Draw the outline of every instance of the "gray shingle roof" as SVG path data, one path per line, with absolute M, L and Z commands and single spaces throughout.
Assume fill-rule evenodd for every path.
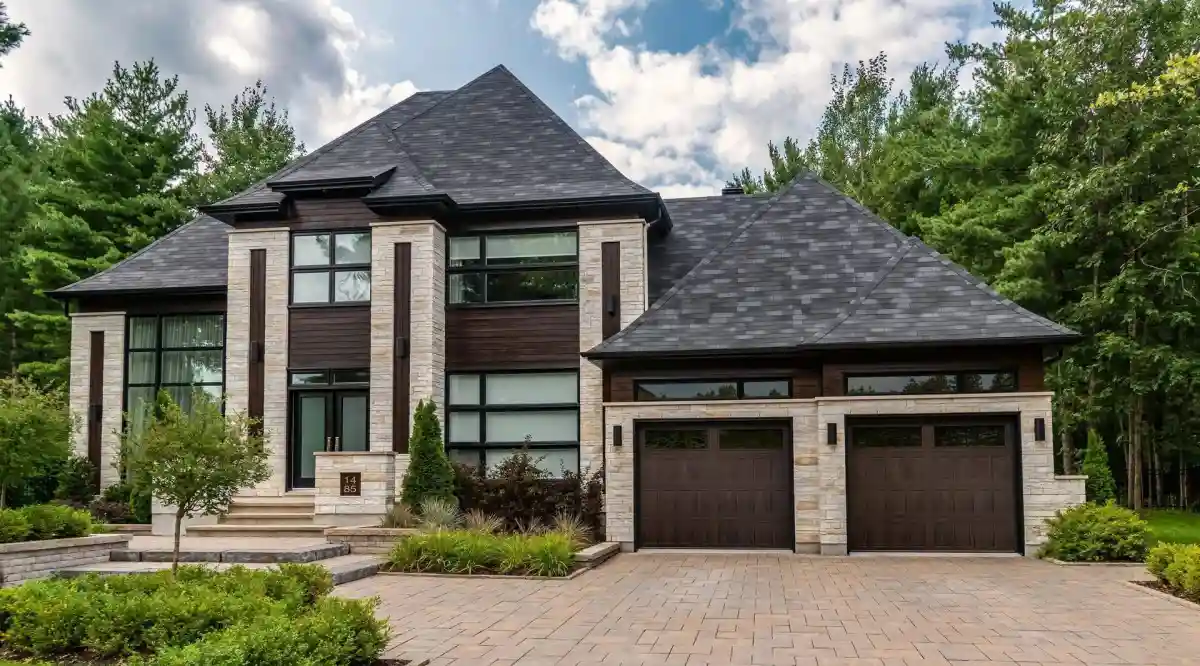
M 1034 314 L 1009 301 L 916 239 L 908 238 L 814 176 L 804 175 L 778 194 L 754 208 L 729 235 L 714 241 L 709 252 L 630 326 L 589 352 L 600 355 L 643 354 L 717 351 L 759 351 L 874 344 L 1067 339 L 1076 336 L 1072 331 Z M 693 225 L 719 227 L 743 201 L 723 205 L 674 201 L 667 203 L 678 231 Z M 690 251 L 673 252 L 651 249 L 651 273 L 679 271 Z M 699 223 L 687 213 L 709 216 Z M 654 265 L 655 256 L 669 263 Z
M 770 198 L 765 195 L 726 195 L 697 198 L 668 200 L 664 202 L 675 224 L 669 234 L 652 240 L 648 246 L 649 280 L 649 298 L 653 303 L 683 277 L 714 247 L 726 243 L 741 223 L 757 208 L 767 203 Z
M 105 271 L 58 290 L 54 293 L 73 295 L 121 291 L 210 289 L 225 290 L 227 281 L 227 235 L 230 227 L 217 219 L 205 215 L 201 215 Z

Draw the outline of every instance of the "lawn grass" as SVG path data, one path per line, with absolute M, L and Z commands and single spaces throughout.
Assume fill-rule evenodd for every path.
M 1155 541 L 1194 544 L 1200 544 L 1200 513 L 1175 510 L 1158 509 L 1143 511 L 1143 518 L 1149 523 L 1151 532 Z

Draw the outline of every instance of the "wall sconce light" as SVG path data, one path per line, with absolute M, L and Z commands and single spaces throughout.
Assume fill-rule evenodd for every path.
M 1046 440 L 1046 435 L 1045 418 L 1034 418 L 1034 427 L 1035 441 L 1042 442 Z
M 827 423 L 827 444 L 834 447 L 837 443 L 837 423 Z
M 622 438 L 622 425 L 613 425 L 613 445 L 615 448 L 619 448 L 623 445 Z

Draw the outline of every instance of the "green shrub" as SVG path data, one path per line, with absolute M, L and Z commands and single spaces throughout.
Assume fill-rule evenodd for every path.
M 1147 571 L 1161 581 L 1165 580 L 1164 576 L 1166 568 L 1175 560 L 1178 550 L 1182 547 L 1180 544 L 1166 543 L 1161 543 L 1149 549 L 1145 561 Z
M 24 541 L 29 538 L 30 528 L 29 522 L 23 511 L 12 509 L 0 509 L 0 543 L 10 543 Z
M 571 535 L 553 531 L 541 535 L 501 534 L 469 529 L 465 530 L 436 530 L 412 536 L 398 542 L 389 554 L 387 567 L 397 571 L 465 574 L 490 573 L 512 575 L 563 576 L 570 572 L 575 560 L 574 555 L 576 547 Z
M 1087 443 L 1081 472 L 1088 477 L 1086 483 L 1086 495 L 1088 500 L 1099 504 L 1103 504 L 1116 499 L 1116 488 L 1109 463 L 1106 445 L 1095 430 L 1088 430 Z
M 415 411 L 413 428 L 409 446 L 410 460 L 403 481 L 402 496 L 404 504 L 420 509 L 422 503 L 428 499 L 441 499 L 454 502 L 454 472 L 445 452 L 441 429 L 436 412 L 436 405 L 431 401 L 422 400 Z
M 136 488 L 127 481 L 122 481 L 106 488 L 99 499 L 93 502 L 90 508 L 99 521 L 119 524 L 147 524 L 151 522 L 151 494 L 144 488 Z
M 29 525 L 29 540 L 37 540 L 80 537 L 90 534 L 92 530 L 92 521 L 90 512 L 62 505 L 45 504 L 25 507 L 20 510 L 24 515 Z
M 157 666 L 367 666 L 375 663 L 386 646 L 389 635 L 388 623 L 375 617 L 374 610 L 378 603 L 377 599 L 355 600 L 323 598 L 312 610 L 297 617 L 274 615 L 261 617 L 255 621 L 210 634 L 200 641 L 184 647 L 165 649 L 147 663 Z
M 65 391 L 56 389 L 43 389 L 28 380 L 0 378 L 0 508 L 6 507 L 8 489 L 20 486 L 36 475 L 53 471 L 57 488 L 57 473 L 65 459 L 69 456 L 71 435 L 77 428 L 78 422 L 69 410 Z
M 66 501 L 74 505 L 88 506 L 97 495 L 96 478 L 96 468 L 87 457 L 71 455 L 57 474 L 57 486 L 55 494 L 56 499 Z
M 1158 545 L 1151 549 L 1146 559 L 1147 569 L 1158 581 L 1177 595 L 1200 603 L 1200 545 L 1167 543 Z
M 452 529 L 458 527 L 462 522 L 462 515 L 455 500 L 451 499 L 429 497 L 420 504 L 419 511 L 420 515 L 419 524 L 423 529 Z
M 1061 510 L 1048 521 L 1047 541 L 1038 555 L 1065 561 L 1142 561 L 1147 552 L 1149 532 L 1147 523 L 1131 511 L 1110 502 L 1103 505 L 1087 503 Z

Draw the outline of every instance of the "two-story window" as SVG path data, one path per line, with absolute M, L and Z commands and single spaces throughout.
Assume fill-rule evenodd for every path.
M 191 407 L 194 392 L 201 391 L 219 401 L 223 392 L 224 367 L 225 317 L 220 314 L 184 314 L 156 316 L 131 316 L 128 320 L 127 338 L 125 410 L 135 433 L 144 427 L 148 406 L 154 404 L 158 392 L 163 389 L 185 410 Z
M 578 239 L 576 231 L 527 232 L 490 235 L 451 237 L 448 243 L 448 303 L 452 305 L 494 303 L 576 301 L 578 294 Z
M 554 476 L 560 476 L 564 470 L 577 472 L 579 463 L 579 408 L 578 375 L 576 371 L 520 372 L 477 374 L 452 374 L 448 376 L 448 403 L 447 448 L 451 461 L 493 469 L 519 449 L 527 447 L 540 466 Z
M 292 236 L 291 267 L 291 303 L 298 304 L 360 303 L 369 301 L 371 293 L 371 237 L 368 231 L 345 232 L 297 233 Z

